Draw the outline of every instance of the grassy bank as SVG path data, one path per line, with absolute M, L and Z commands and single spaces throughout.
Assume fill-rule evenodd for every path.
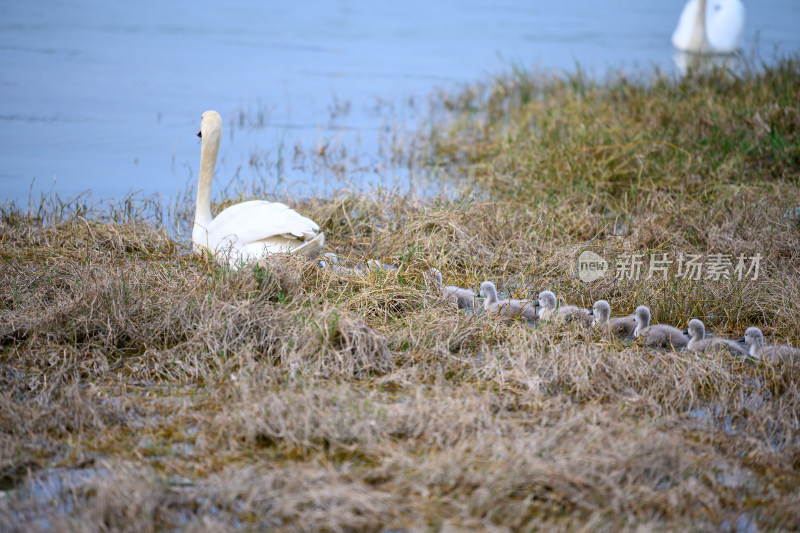
M 440 300 L 426 272 L 439 267 L 447 282 L 475 288 L 487 278 L 511 296 L 532 296 L 545 288 L 586 307 L 599 298 L 609 299 L 616 315 L 646 303 L 657 321 L 681 326 L 698 317 L 714 332 L 739 338 L 747 326 L 759 325 L 768 337 L 800 345 L 800 183 L 800 63 L 796 59 L 738 78 L 722 73 L 699 78 L 595 81 L 517 73 L 443 97 L 414 142 L 418 162 L 460 184 L 475 183 L 474 196 L 423 200 L 387 193 L 308 200 L 296 207 L 322 225 L 330 250 L 354 259 L 377 258 L 400 269 L 358 277 L 341 276 L 298 258 L 271 258 L 259 267 L 231 273 L 194 254 L 146 216 L 147 206 L 126 205 L 102 214 L 78 205 L 52 206 L 32 213 L 4 205 L 0 222 L 0 530 L 350 530 L 527 529 L 550 527 L 581 529 L 800 529 L 800 389 L 800 364 L 753 364 L 724 355 L 652 350 L 576 328 L 506 324 L 479 314 L 459 312 Z M 720 254 L 762 258 L 758 279 L 685 279 L 672 266 L 667 277 L 579 281 L 575 257 L 587 247 L 603 255 Z

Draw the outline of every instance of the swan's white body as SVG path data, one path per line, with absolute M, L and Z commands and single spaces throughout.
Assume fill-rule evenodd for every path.
M 193 247 L 196 252 L 210 252 L 217 261 L 225 262 L 235 268 L 262 258 L 266 255 L 280 253 L 301 253 L 307 255 L 316 255 L 324 243 L 324 235 L 318 232 L 320 226 L 282 203 L 256 200 L 243 202 L 226 208 L 215 217 L 211 216 L 210 201 L 211 185 L 222 133 L 222 119 L 216 111 L 206 111 L 202 117 L 199 135 L 202 139 L 200 168 L 195 219 L 192 235 Z
M 737 48 L 743 32 L 745 20 L 745 9 L 741 0 L 689 0 L 682 11 L 678 24 L 672 36 L 672 44 L 679 50 L 696 53 L 733 53 Z

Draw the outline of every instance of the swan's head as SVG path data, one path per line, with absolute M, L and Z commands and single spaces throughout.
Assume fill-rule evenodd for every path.
M 705 328 L 703 322 L 698 319 L 691 319 L 688 324 L 688 327 L 686 332 L 690 338 L 699 340 L 705 338 Z
M 602 324 L 608 321 L 610 316 L 610 305 L 608 301 L 604 300 L 599 300 L 594 303 L 593 307 L 589 314 L 595 315 L 595 321 Z
M 496 287 L 494 283 L 490 281 L 484 281 L 481 285 L 479 291 L 480 296 L 488 300 L 492 301 L 497 299 Z
M 557 305 L 557 299 L 554 293 L 550 291 L 542 291 L 538 296 L 538 305 L 542 308 L 546 310 L 555 310 Z
M 443 285 L 443 278 L 441 273 L 438 269 L 434 268 L 433 267 L 430 271 L 430 272 L 434 277 L 437 282 L 439 286 Z
M 763 334 L 759 328 L 755 327 L 751 327 L 746 330 L 744 338 L 747 345 L 750 346 L 755 345 L 763 347 Z
M 197 135 L 202 139 L 208 139 L 212 137 L 221 137 L 222 125 L 222 120 L 220 115 L 216 111 L 208 110 L 203 113 L 201 119 L 201 126 Z
M 637 308 L 635 312 L 635 320 L 638 326 L 642 329 L 648 327 L 650 322 L 651 317 L 651 313 L 648 307 L 642 305 Z

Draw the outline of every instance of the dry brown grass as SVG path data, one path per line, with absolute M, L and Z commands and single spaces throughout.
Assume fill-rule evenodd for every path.
M 751 93 L 741 94 L 713 77 L 646 87 L 620 82 L 599 86 L 553 80 L 541 98 L 488 99 L 473 116 L 454 105 L 453 131 L 436 139 L 440 156 L 460 142 L 470 161 L 451 160 L 454 170 L 472 175 L 490 197 L 420 200 L 388 193 L 310 200 L 299 207 L 323 226 L 330 249 L 355 260 L 377 258 L 400 268 L 347 277 L 298 258 L 276 258 L 236 273 L 187 253 L 186 247 L 128 205 L 98 213 L 78 204 L 27 212 L 4 205 L 0 227 L 0 529 L 10 531 L 61 530 L 461 530 L 602 529 L 736 530 L 800 528 L 800 421 L 800 364 L 772 366 L 733 359 L 724 352 L 705 354 L 651 350 L 585 330 L 546 324 L 531 328 L 456 310 L 441 299 L 426 274 L 435 265 L 450 282 L 474 288 L 487 278 L 512 297 L 533 296 L 546 287 L 584 307 L 605 297 L 618 315 L 649 304 L 656 321 L 683 326 L 695 316 L 715 331 L 737 337 L 750 325 L 759 325 L 768 336 L 800 344 L 799 222 L 785 210 L 799 199 L 796 109 L 786 106 L 785 93 L 797 93 L 797 65 L 768 71 Z M 612 256 L 620 252 L 763 254 L 763 276 L 756 281 L 604 280 L 584 285 L 575 275 L 575 256 L 588 246 Z M 664 145 L 631 145 L 615 156 L 605 149 L 581 151 L 579 145 L 624 144 L 614 135 L 669 126 L 708 127 L 688 121 L 691 99 L 709 96 L 745 116 L 771 97 L 779 107 L 767 116 L 772 136 L 753 136 L 754 149 L 707 154 L 760 123 L 727 122 L 710 143 L 685 141 L 680 147 L 692 156 L 691 166 Z M 527 116 L 546 117 L 535 136 L 566 146 L 556 154 L 544 153 L 527 134 L 506 135 Z M 763 179 L 725 171 L 735 158 L 739 169 L 769 168 Z M 586 178 L 556 182 L 574 164 Z M 621 118 L 613 103 L 624 97 L 632 117 Z M 630 176 L 648 175 L 631 195 Z M 603 144 L 580 127 L 611 137 Z M 577 113 L 574 92 L 586 95 Z

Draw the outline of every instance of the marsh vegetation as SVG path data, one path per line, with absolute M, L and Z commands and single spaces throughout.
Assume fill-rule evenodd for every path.
M 429 270 L 439 268 L 448 283 L 475 289 L 485 280 L 495 281 L 504 298 L 532 298 L 545 288 L 583 308 L 605 298 L 619 317 L 647 304 L 655 321 L 685 328 L 690 318 L 700 318 L 709 330 L 735 339 L 756 324 L 770 340 L 800 345 L 800 60 L 790 58 L 762 71 L 735 76 L 723 71 L 679 80 L 657 75 L 633 79 L 620 75 L 604 81 L 518 72 L 439 97 L 436 109 L 411 142 L 415 164 L 472 189 L 470 195 L 421 199 L 384 190 L 293 201 L 324 230 L 328 249 L 353 260 L 377 259 L 399 268 L 349 277 L 297 257 L 276 257 L 236 273 L 190 252 L 186 239 L 168 231 L 146 201 L 94 208 L 81 202 L 44 201 L 38 210 L 5 204 L 0 215 L 0 530 L 56 530 L 380 530 L 638 529 L 800 529 L 800 364 L 757 364 L 718 350 L 701 353 L 649 348 L 577 326 L 507 322 L 488 314 L 460 310 L 439 296 Z M 581 282 L 576 275 L 575 258 L 587 247 L 604 253 L 761 255 L 758 278 L 689 279 L 671 275 Z M 188 228 L 191 199 L 178 221 Z

